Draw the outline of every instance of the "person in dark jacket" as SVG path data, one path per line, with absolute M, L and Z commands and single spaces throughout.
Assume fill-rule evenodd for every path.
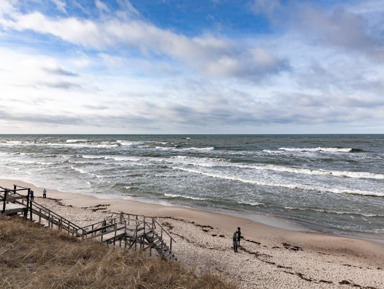
M 236 232 L 237 234 L 238 247 L 239 245 L 240 247 L 241 233 L 241 229 L 242 228 L 238 227 Z
M 239 252 L 238 251 L 238 236 L 237 231 L 235 231 L 232 238 L 233 240 L 233 248 L 235 253 Z

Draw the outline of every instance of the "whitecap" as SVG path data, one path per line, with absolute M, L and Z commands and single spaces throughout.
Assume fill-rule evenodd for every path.
M 181 198 L 195 200 L 202 201 L 207 200 L 206 198 L 202 198 L 190 196 L 176 194 L 172 194 L 166 193 L 163 195 L 169 198 Z
M 287 148 L 283 147 L 278 149 L 282 151 L 293 152 L 319 152 L 338 153 L 347 153 L 352 151 L 354 149 L 350 148 L 343 148 L 325 147 L 307 148 Z
M 66 140 L 66 143 L 73 143 L 84 142 L 88 142 L 88 140 L 86 139 L 70 139 Z

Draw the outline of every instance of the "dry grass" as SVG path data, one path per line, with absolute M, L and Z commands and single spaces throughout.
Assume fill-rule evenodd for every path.
M 180 264 L 163 261 L 159 258 L 150 257 L 140 252 L 129 251 L 118 248 L 112 248 L 98 242 L 82 241 L 54 230 L 48 229 L 16 217 L 12 218 L 0 216 L 0 288 L 119 288 L 154 288 L 158 289 L 165 288 L 235 288 L 235 286 L 222 281 L 219 276 L 207 273 L 198 277 L 194 272 L 183 269 Z

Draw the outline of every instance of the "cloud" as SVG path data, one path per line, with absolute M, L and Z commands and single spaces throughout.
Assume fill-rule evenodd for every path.
M 249 4 L 252 12 L 256 14 L 265 14 L 271 17 L 273 16 L 276 11 L 281 9 L 283 7 L 282 6 L 279 0 L 254 0 Z
M 63 81 L 57 81 L 53 82 L 41 82 L 37 83 L 37 86 L 43 86 L 51 88 L 66 89 L 64 90 L 74 89 L 78 89 L 82 88 L 82 86 L 76 83 Z
M 67 13 L 66 9 L 65 6 L 66 8 L 66 3 L 60 0 L 52 0 L 52 1 L 56 6 L 58 10 L 64 13 Z
M 44 70 L 50 73 L 57 75 L 64 76 L 75 77 L 79 76 L 78 74 L 64 69 L 60 67 L 56 66 L 57 67 L 48 67 L 44 68 Z
M 95 2 L 95 4 L 96 6 L 100 12 L 101 13 L 109 13 L 110 11 L 110 10 L 107 5 L 102 2 L 103 1 L 97 0 Z
M 343 48 L 352 51 L 361 52 L 370 57 L 373 57 L 377 59 L 384 60 L 384 41 L 381 35 L 373 35 L 369 33 L 370 29 L 369 28 L 368 21 L 360 15 L 349 11 L 342 7 L 335 8 L 330 13 L 325 11 L 315 9 L 313 6 L 307 5 L 301 5 L 299 11 L 296 21 L 296 28 L 303 31 L 315 41 L 324 45 L 331 45 L 335 47 Z
M 0 132 L 13 132 L 13 124 L 20 127 L 18 133 L 35 126 L 35 132 L 56 132 L 59 126 L 60 132 L 93 133 L 181 133 L 185 132 L 204 133 L 282 133 L 299 132 L 304 126 L 309 133 L 313 126 L 346 133 L 345 126 L 378 127 L 384 122 L 384 101 L 381 96 L 384 89 L 384 72 L 380 59 L 379 21 L 375 21 L 375 27 L 361 11 L 352 7 L 322 10 L 308 4 L 273 1 L 253 1 L 255 12 L 262 13 L 277 26 L 269 27 L 266 34 L 226 36 L 205 30 L 202 34 L 191 36 L 160 28 L 145 20 L 129 1 L 117 1 L 118 8 L 107 1 L 92 2 L 92 9 L 78 8 L 76 13 L 71 13 L 74 3 L 66 2 L 66 14 L 45 14 L 40 9 L 17 9 L 16 1 L 4 1 L 0 3 L 0 28 L 2 32 L 0 40 L 0 88 L 1 94 Z M 276 17 L 287 11 L 287 20 L 282 27 Z
M 80 125 L 84 124 L 84 120 L 81 118 L 72 116 L 58 115 L 57 114 L 53 115 L 48 115 L 44 114 L 43 116 L 40 112 L 33 113 L 29 113 L 27 119 L 25 115 L 21 114 L 13 114 L 9 113 L 6 111 L 0 111 L 0 119 L 4 119 L 8 121 L 27 122 L 25 121 L 36 123 L 43 123 L 67 125 Z
M 9 29 L 20 31 L 30 30 L 38 33 L 52 35 L 70 43 L 89 49 L 96 49 L 103 51 L 110 49 L 119 49 L 128 53 L 129 48 L 135 49 L 145 56 L 158 57 L 158 56 L 169 57 L 181 63 L 186 64 L 189 68 L 212 76 L 225 77 L 245 77 L 252 80 L 260 79 L 265 75 L 270 75 L 285 70 L 289 67 L 287 59 L 282 59 L 260 46 L 251 46 L 244 42 L 238 43 L 222 38 L 216 38 L 211 35 L 207 35 L 191 38 L 158 28 L 151 24 L 138 20 L 129 20 L 123 21 L 117 18 L 100 21 L 85 20 L 72 17 L 62 18 L 50 18 L 36 11 L 28 14 L 13 14 L 13 20 L 7 22 L 5 26 Z M 100 10 L 104 11 L 108 8 L 101 1 L 96 2 Z

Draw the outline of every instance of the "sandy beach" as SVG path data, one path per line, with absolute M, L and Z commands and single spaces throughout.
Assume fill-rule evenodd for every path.
M 165 206 L 118 199 L 100 199 L 95 197 L 67 192 L 61 192 L 47 187 L 47 199 L 42 198 L 43 189 L 18 180 L 0 180 L 0 186 L 12 188 L 14 184 L 32 188 L 35 192 L 35 200 L 59 214 L 81 226 L 101 220 L 112 213 L 122 212 L 157 217 L 159 222 L 166 228 L 177 242 L 173 247 L 179 261 L 185 266 L 196 268 L 197 272 L 204 270 L 215 272 L 230 280 L 234 280 L 240 288 L 384 288 L 384 244 L 359 239 L 342 237 L 310 232 L 288 230 L 254 222 L 249 219 L 187 208 Z M 237 227 L 241 227 L 243 238 L 238 253 L 233 253 L 231 236 Z

